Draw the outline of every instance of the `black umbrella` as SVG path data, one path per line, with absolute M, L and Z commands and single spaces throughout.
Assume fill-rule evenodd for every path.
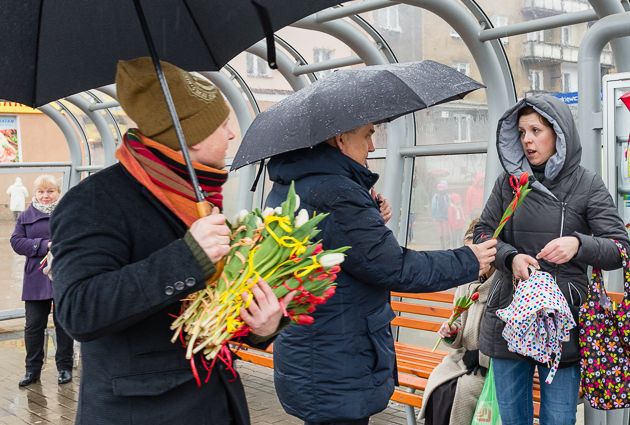
M 484 86 L 452 68 L 430 60 L 418 62 L 382 65 L 338 71 L 287 97 L 256 117 L 244 137 L 232 165 L 233 170 L 260 160 L 286 152 L 316 145 L 336 135 L 359 127 L 366 124 L 390 121 L 403 115 L 435 105 L 462 98 L 467 94 Z
M 262 38 L 267 37 L 269 65 L 275 68 L 275 54 L 272 32 L 306 16 L 341 2 L 333 0 L 145 0 L 146 11 L 139 0 L 0 0 L 0 26 L 3 32 L 3 50 L 0 56 L 0 98 L 26 104 L 35 107 L 78 92 L 108 84 L 113 81 L 118 60 L 144 56 L 149 52 L 153 60 L 187 165 L 200 207 L 205 203 L 189 158 L 183 133 L 164 77 L 159 64 L 161 58 L 185 69 L 201 71 L 218 70 L 236 55 Z

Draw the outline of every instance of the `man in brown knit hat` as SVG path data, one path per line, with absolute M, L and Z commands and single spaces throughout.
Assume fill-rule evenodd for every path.
M 188 149 L 204 195 L 214 206 L 212 215 L 197 219 L 194 193 L 153 66 L 148 57 L 119 62 L 116 78 L 117 92 L 121 106 L 137 126 L 127 132 L 116 154 L 120 162 L 89 177 L 66 194 L 52 218 L 53 262 L 55 304 L 60 322 L 75 339 L 82 342 L 83 369 L 76 424 L 205 424 L 209 425 L 250 424 L 243 388 L 230 359 L 216 363 L 211 374 L 206 372 L 205 364 L 197 358 L 187 362 L 182 344 L 171 344 L 170 323 L 180 310 L 180 299 L 205 287 L 206 280 L 215 273 L 215 264 L 229 251 L 229 230 L 220 211 L 223 199 L 220 188 L 226 180 L 225 156 L 229 141 L 236 137 L 228 125 L 229 109 L 222 95 L 210 82 L 167 63 L 162 64 L 186 138 Z M 253 289 L 254 299 L 242 316 L 253 332 L 248 343 L 263 344 L 277 332 L 282 315 L 281 305 L 265 283 L 260 281 Z

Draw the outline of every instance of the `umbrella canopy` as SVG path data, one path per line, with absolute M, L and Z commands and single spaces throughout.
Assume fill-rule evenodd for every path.
M 3 32 L 3 48 L 0 57 L 0 98 L 36 107 L 66 96 L 113 82 L 117 60 L 148 56 L 147 45 L 135 11 L 134 1 L 128 0 L 0 0 L 0 26 Z M 159 58 L 187 70 L 206 71 L 218 70 L 236 55 L 267 35 L 306 16 L 341 2 L 333 0 L 143 0 L 146 18 Z
M 392 120 L 403 115 L 435 105 L 464 97 L 468 93 L 484 86 L 452 68 L 430 60 L 416 62 L 382 65 L 338 71 L 287 97 L 256 117 L 246 133 L 232 165 L 233 170 L 265 158 L 286 152 L 315 145 L 333 136 L 369 123 L 378 123 Z

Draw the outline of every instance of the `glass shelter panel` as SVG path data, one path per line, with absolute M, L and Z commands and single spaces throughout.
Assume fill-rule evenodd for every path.
M 429 250 L 455 248 L 463 245 L 463 236 L 472 218 L 478 217 L 483 207 L 484 193 L 484 179 L 486 154 L 458 155 L 422 157 L 415 158 L 409 210 L 407 236 L 407 247 L 416 250 Z

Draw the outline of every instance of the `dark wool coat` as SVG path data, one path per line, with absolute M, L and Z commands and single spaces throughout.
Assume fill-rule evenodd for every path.
M 609 270 L 621 267 L 621 260 L 614 239 L 629 247 L 628 235 L 611 197 L 599 175 L 580 166 L 581 147 L 575 122 L 567 105 L 550 95 L 527 97 L 505 113 L 498 124 L 497 148 L 505 173 L 498 178 L 475 230 L 475 241 L 484 240 L 492 234 L 513 196 L 513 191 L 509 184 L 508 175 L 528 171 L 531 176 L 531 168 L 524 156 L 518 133 L 518 111 L 528 105 L 532 106 L 552 124 L 557 135 L 556 144 L 557 153 L 548 160 L 542 185 L 530 176 L 530 185 L 533 189 L 507 224 L 499 237 L 495 264 L 500 274 L 490 291 L 481 330 L 480 350 L 491 357 L 519 359 L 525 358 L 509 351 L 502 335 L 504 324 L 496 315 L 496 311 L 509 305 L 513 296 L 512 271 L 506 267 L 506 259 L 513 253 L 523 253 L 534 257 L 549 241 L 562 236 L 576 236 L 581 244 L 575 257 L 566 264 L 557 265 L 539 261 L 541 268 L 553 275 L 576 319 L 580 304 L 585 301 L 588 288 L 587 265 Z M 571 334 L 571 340 L 563 345 L 561 358 L 564 363 L 577 361 L 579 357 L 577 337 L 578 331 L 576 327 Z
M 197 388 L 182 345 L 170 343 L 172 314 L 178 314 L 180 307 L 179 299 L 205 286 L 205 276 L 186 243 L 181 239 L 186 231 L 185 225 L 178 219 L 119 165 L 114 165 L 84 180 L 64 196 L 52 217 L 54 290 L 59 321 L 71 336 L 82 343 L 82 371 L 77 418 L 77 425 L 186 424 L 222 425 L 232 423 L 226 418 L 231 410 L 237 424 L 250 424 L 242 383 L 238 378 L 229 383 L 233 376 L 218 361 L 209 383 Z M 197 367 L 203 379 L 207 375 L 199 361 Z
M 50 218 L 49 214 L 44 213 L 36 209 L 31 205 L 19 216 L 13 233 L 10 240 L 11 246 L 15 252 L 26 257 L 24 272 L 22 297 L 22 301 L 48 300 L 53 298 L 53 291 L 50 279 L 39 269 L 41 261 L 47 253 L 50 236 L 49 222 Z
M 317 148 L 298 151 L 270 160 L 269 173 L 274 186 L 267 200 L 267 206 L 277 207 L 285 198 L 290 182 L 295 179 L 296 190 L 301 199 L 301 209 L 331 213 L 320 225 L 323 243 L 326 250 L 351 245 L 337 279 L 336 294 L 314 312 L 314 325 L 306 326 L 292 325 L 283 331 L 274 344 L 274 374 L 277 394 L 285 410 L 292 415 L 311 422 L 326 422 L 364 418 L 385 409 L 393 392 L 396 379 L 394 344 L 389 322 L 395 317 L 389 303 L 389 291 L 424 292 L 444 290 L 476 279 L 480 266 L 469 247 L 450 251 L 418 252 L 400 247 L 392 232 L 385 225 L 377 205 L 368 192 L 379 177 L 329 145 L 321 144 Z

